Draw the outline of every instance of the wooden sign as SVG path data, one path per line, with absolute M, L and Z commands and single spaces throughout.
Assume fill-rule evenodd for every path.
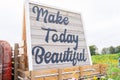
M 54 68 L 61 68 L 73 66 L 87 65 L 91 65 L 91 57 L 89 51 L 87 47 L 84 31 L 83 25 L 81 19 L 81 15 L 78 13 L 70 11 L 60 9 L 43 5 L 37 3 L 31 2 L 27 2 L 26 5 L 25 10 L 26 26 L 27 42 L 27 46 L 28 62 L 29 70 L 51 69 Z

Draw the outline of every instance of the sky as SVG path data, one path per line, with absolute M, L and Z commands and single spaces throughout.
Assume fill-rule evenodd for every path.
M 85 29 L 86 37 L 88 45 L 96 45 L 100 51 L 103 47 L 116 46 L 120 45 L 120 0 L 29 0 L 32 1 L 37 2 L 48 5 L 54 6 L 60 8 L 69 10 L 78 12 L 81 14 L 83 23 Z M 0 0 L 0 40 L 5 40 L 9 42 L 13 47 L 14 43 L 18 43 L 22 41 L 22 34 L 23 16 L 23 12 L 24 4 L 25 0 Z

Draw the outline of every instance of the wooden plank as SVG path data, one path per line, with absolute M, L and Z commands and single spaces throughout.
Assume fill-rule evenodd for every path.
M 78 71 L 79 70 L 79 66 L 75 66 L 73 67 L 64 68 L 63 71 L 64 72 L 68 72 L 71 71 L 69 72 L 74 71 Z
M 80 74 L 79 67 L 80 66 L 76 66 L 74 67 L 64 68 L 63 71 L 63 79 L 67 79 L 75 77 L 77 78 L 81 77 L 78 75 Z
M 58 73 L 58 70 L 56 69 L 50 69 L 52 70 L 49 69 L 47 70 L 42 70 L 32 71 L 32 74 L 35 76 L 41 75 L 52 74 Z
M 20 57 L 19 68 L 23 70 L 25 70 L 25 57 L 23 53 Z
M 78 27 L 74 28 L 75 27 L 75 25 L 74 26 L 73 25 L 65 26 L 65 25 L 60 25 L 61 27 L 57 26 L 55 24 L 51 24 L 52 23 L 44 24 L 44 22 L 41 22 L 41 25 L 39 25 L 40 22 L 37 21 L 31 20 L 30 26 L 31 25 L 31 29 L 38 29 L 41 30 L 41 27 L 48 28 L 49 26 L 48 25 L 51 25 L 53 29 L 53 28 L 57 30 L 60 30 L 60 31 L 64 29 L 67 29 L 67 31 L 76 31 L 77 33 L 78 31 L 80 32 L 83 33 L 83 27 L 82 26 L 80 26 L 81 24 L 80 23 Z M 63 27 L 61 28 L 61 27 Z M 78 20 L 79 21 L 79 20 Z M 77 24 L 76 24 L 77 25 Z
M 14 49 L 14 80 L 18 80 L 18 75 L 17 71 L 18 67 L 18 58 L 19 50 L 18 52 L 19 45 L 17 44 L 15 44 Z
M 27 78 L 25 79 L 30 79 L 30 72 L 29 71 L 25 71 L 20 69 L 17 69 L 18 72 L 18 76 L 24 79 Z
M 95 64 L 97 65 L 85 66 L 79 66 L 71 67 L 60 69 L 52 69 L 44 70 L 30 71 L 30 72 L 28 71 L 18 70 L 19 76 L 25 79 L 26 78 L 32 80 L 65 80 L 70 79 L 74 77 L 78 79 L 84 78 L 88 77 L 86 78 L 91 80 L 91 78 L 92 80 L 94 76 L 102 75 L 101 74 L 99 69 L 101 69 L 100 66 L 103 68 L 106 68 L 107 65 L 103 65 Z
M 70 44 L 57 42 L 55 43 L 50 40 L 49 42 L 51 43 L 47 43 L 42 40 L 44 39 L 32 39 L 33 45 L 32 46 L 38 45 L 37 46 L 39 45 L 42 46 L 47 46 L 51 47 L 49 46 L 53 47 L 57 46 L 56 47 L 62 46 L 61 47 L 60 49 L 64 47 L 65 49 L 66 50 L 67 47 L 74 48 L 75 48 L 76 44 L 74 43 L 68 43 Z M 86 41 L 82 41 L 78 43 L 78 47 L 76 47 L 80 49 L 81 48 L 84 49 L 82 48 L 86 49 L 87 48 L 83 45 L 87 44 L 84 42 Z M 38 43 L 39 43 L 40 44 L 38 44 Z M 65 44 L 66 44 L 66 45 L 65 46 Z M 58 48 L 58 50 L 59 50 L 59 49 Z M 65 47 L 66 47 L 66 48 L 65 48 Z
M 71 22 L 69 22 L 68 26 L 78 26 L 76 27 L 80 26 L 78 27 L 82 26 L 81 22 L 80 21 L 79 23 L 80 19 L 75 19 L 77 18 L 74 19 L 70 17 L 69 18 Z M 30 16 L 31 20 L 31 21 L 36 20 L 36 18 L 32 16 Z M 39 21 L 39 22 L 44 23 L 44 19 L 42 17 Z
M 51 77 L 46 77 L 43 79 L 48 80 L 58 80 L 58 76 L 57 78 L 57 76 L 49 76 Z M 63 80 L 61 79 L 59 79 L 59 80 Z
M 62 77 L 62 69 L 58 69 L 58 80 L 63 80 Z
M 28 69 L 28 62 L 27 51 L 27 47 L 26 34 L 26 20 L 25 11 L 25 7 L 24 7 L 23 20 L 23 25 L 22 38 L 24 44 L 23 47 L 24 51 L 23 49 L 24 52 L 25 62 L 25 68 Z
M 84 77 L 88 76 L 88 77 L 100 74 L 100 70 L 98 69 L 100 69 L 99 64 L 95 64 L 97 65 L 87 66 L 80 66 L 80 74 L 81 78 Z
M 38 79 L 34 79 L 37 80 L 45 80 L 45 78 L 36 78 Z
M 41 65 L 41 69 L 38 70 L 43 70 L 44 69 L 45 71 L 46 68 L 50 69 L 55 68 L 59 68 L 57 67 L 61 68 L 65 68 L 64 64 L 65 66 L 66 64 L 66 67 L 72 66 L 72 65 L 71 61 L 69 65 L 69 63 L 58 64 L 60 65 L 54 65 L 54 66 L 53 68 L 52 64 L 48 64 L 50 65 L 48 67 L 47 64 L 43 64 Z M 37 66 L 34 68 L 37 69 L 39 68 L 39 65 L 35 64 L 33 65 Z M 79 66 L 80 62 L 78 65 L 75 66 Z M 82 61 L 81 64 L 83 63 Z M 86 65 L 87 65 L 87 64 L 86 63 Z
M 107 74 L 107 71 L 109 66 L 106 64 L 100 64 L 100 74 L 105 75 Z

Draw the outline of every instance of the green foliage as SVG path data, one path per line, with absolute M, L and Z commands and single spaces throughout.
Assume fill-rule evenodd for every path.
M 120 46 L 115 47 L 111 46 L 109 47 L 106 48 L 106 47 L 102 49 L 102 52 L 100 53 L 105 54 L 111 54 L 120 53 Z
M 108 71 L 108 75 L 113 79 L 115 80 L 119 80 L 120 78 L 120 69 L 119 68 L 114 66 L 110 66 Z
M 120 53 L 116 53 L 118 54 L 108 54 L 100 55 L 96 55 L 92 56 L 92 60 L 93 64 L 97 63 L 101 63 L 104 64 L 104 63 L 109 65 L 109 67 L 107 73 L 107 77 L 105 78 L 109 79 L 107 78 L 112 78 L 114 80 L 120 80 L 120 68 L 118 68 L 118 58 L 120 57 Z
M 115 48 L 112 46 L 109 47 L 109 52 L 110 54 L 114 54 L 115 52 Z
M 120 53 L 118 53 L 118 57 L 120 58 Z
M 97 54 L 97 47 L 94 45 L 93 45 L 89 46 L 89 47 L 91 55 L 93 55 Z
M 115 52 L 118 53 L 120 52 L 120 46 L 118 46 L 115 48 Z
M 103 48 L 102 50 L 102 54 L 107 54 L 108 52 L 108 48 Z

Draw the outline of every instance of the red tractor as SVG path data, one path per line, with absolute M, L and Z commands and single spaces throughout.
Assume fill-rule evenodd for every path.
M 11 62 L 12 50 L 10 44 L 8 42 L 0 40 L 0 80 L 12 80 L 11 77 L 12 66 Z

